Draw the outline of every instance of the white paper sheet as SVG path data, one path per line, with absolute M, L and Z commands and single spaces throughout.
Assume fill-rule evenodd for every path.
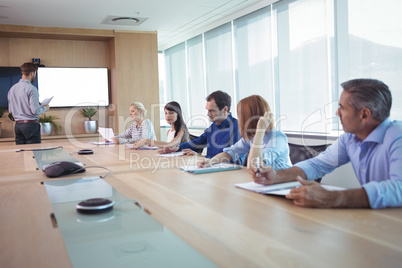
M 155 146 L 143 146 L 136 149 L 137 150 L 153 150 L 160 149 L 159 147 Z M 130 148 L 130 149 L 134 149 L 134 144 L 126 144 L 126 146 Z
M 99 145 L 105 145 L 114 144 L 114 142 L 112 141 L 104 141 L 100 142 L 89 142 L 90 144 Z
M 113 136 L 114 138 L 114 133 L 112 128 L 104 128 L 100 127 L 99 126 L 98 131 L 102 136 L 102 137 L 108 141 L 110 141 Z
M 169 157 L 176 157 L 184 155 L 184 152 L 178 151 L 180 152 L 174 152 L 166 154 L 157 154 L 154 156 Z
M 256 182 L 251 182 L 236 184 L 234 185 L 237 187 L 252 191 L 263 194 L 269 194 L 280 195 L 284 196 L 288 194 L 292 188 L 298 187 L 302 185 L 297 181 L 292 181 L 294 182 L 289 182 L 270 185 L 267 186 L 255 183 Z M 321 186 L 327 190 L 345 190 L 345 188 L 334 186 L 321 184 Z
M 51 97 L 46 99 L 44 99 L 41 103 L 41 105 L 46 106 L 44 105 L 49 105 L 49 104 L 53 98 L 54 96 Z

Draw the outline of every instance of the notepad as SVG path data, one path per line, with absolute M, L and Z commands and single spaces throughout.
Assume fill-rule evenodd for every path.
M 201 168 L 199 168 L 195 165 L 181 166 L 180 169 L 195 174 L 200 174 L 216 172 L 227 171 L 241 169 L 242 167 L 240 166 L 228 163 L 219 163 L 209 167 Z
M 100 127 L 99 126 L 98 131 L 105 140 L 110 141 L 111 141 L 111 138 L 114 137 L 114 133 L 112 128 L 104 128 Z
M 114 142 L 112 141 L 103 141 L 99 142 L 89 142 L 90 144 L 99 145 L 105 145 L 114 144 Z
M 184 154 L 184 152 L 180 151 L 179 152 L 175 152 L 164 154 L 157 154 L 154 156 L 169 157 L 174 157 L 183 156 Z
M 153 150 L 160 149 L 159 147 L 155 146 L 143 146 L 136 149 L 137 150 Z M 134 144 L 126 144 L 127 147 L 131 149 L 135 149 L 134 146 Z
M 259 193 L 264 194 L 268 194 L 284 196 L 290 193 L 290 189 L 301 186 L 301 184 L 297 181 L 291 181 L 293 182 L 288 182 L 270 185 L 265 186 L 265 185 L 258 184 L 254 182 L 251 182 L 235 184 L 235 186 L 240 188 Z M 328 185 L 324 185 L 320 185 L 327 190 L 345 190 L 345 188 L 334 186 Z

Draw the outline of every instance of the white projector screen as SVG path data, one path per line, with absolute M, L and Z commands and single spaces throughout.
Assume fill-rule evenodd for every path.
M 50 103 L 50 107 L 63 107 L 86 106 L 109 106 L 109 93 L 108 72 L 107 68 L 62 68 L 40 67 L 37 74 L 38 84 L 38 89 L 41 101 L 47 98 L 54 96 Z

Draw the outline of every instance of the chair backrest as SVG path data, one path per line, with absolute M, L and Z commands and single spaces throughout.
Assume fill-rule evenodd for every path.
M 189 133 L 190 140 L 194 140 L 194 139 L 198 138 L 198 136 L 190 134 Z
M 202 154 L 204 147 L 200 148 L 198 148 L 195 150 L 194 151 L 199 154 Z M 189 133 L 190 141 L 191 141 L 197 138 L 198 138 L 198 136 L 190 134 Z
M 289 156 L 293 165 L 299 162 L 312 158 L 316 156 L 321 152 L 326 150 L 331 144 L 318 145 L 312 146 L 302 145 L 298 144 L 288 143 L 289 147 Z M 319 179 L 316 179 L 317 182 L 321 182 L 321 178 L 317 178 Z
M 330 145 L 331 144 L 317 145 L 312 146 L 302 145 L 298 144 L 288 143 L 289 147 L 289 154 L 292 164 L 293 164 L 312 158 L 316 156 L 321 152 L 326 150 Z

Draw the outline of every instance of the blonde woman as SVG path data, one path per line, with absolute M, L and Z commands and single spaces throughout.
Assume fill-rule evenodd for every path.
M 154 140 L 156 139 L 153 125 L 150 120 L 145 118 L 147 111 L 144 106 L 141 102 L 133 102 L 129 107 L 130 116 L 133 121 L 135 121 L 125 132 L 115 136 L 111 139 L 115 144 L 124 143 L 133 143 L 142 139 L 149 139 Z
M 179 103 L 173 101 L 166 104 L 164 108 L 165 112 L 165 118 L 167 122 L 171 125 L 171 129 L 168 130 L 167 135 L 167 142 L 159 141 L 155 141 L 148 138 L 140 140 L 135 143 L 134 148 L 138 148 L 146 144 L 161 147 L 167 146 L 169 147 L 177 145 L 181 143 L 188 142 L 189 140 L 189 132 L 183 118 L 182 111 Z

